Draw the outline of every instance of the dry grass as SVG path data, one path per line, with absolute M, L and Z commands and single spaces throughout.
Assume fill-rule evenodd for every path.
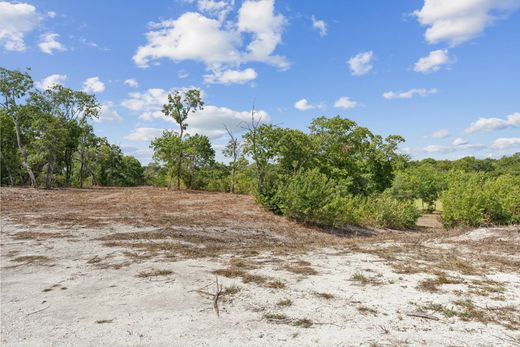
M 334 299 L 334 295 L 329 293 L 321 293 L 317 292 L 313 294 L 318 297 L 323 299 L 328 300 Z
M 235 285 L 231 285 L 233 286 L 228 286 L 222 291 L 221 295 L 224 296 L 229 296 L 234 295 L 240 292 L 240 287 L 239 287 Z
M 457 300 L 452 302 L 453 305 L 449 306 L 439 304 L 431 303 L 425 306 L 418 308 L 422 311 L 431 311 L 439 313 L 447 318 L 456 317 L 465 321 L 477 321 L 484 324 L 495 323 L 503 326 L 511 330 L 516 330 L 520 329 L 520 313 L 516 308 L 511 306 L 489 307 L 479 307 L 471 299 L 467 299 L 463 300 Z
M 377 315 L 377 310 L 373 309 L 366 306 L 358 306 L 357 309 L 360 313 L 365 315 L 368 314 Z
M 152 270 L 139 272 L 136 276 L 136 277 L 143 278 L 147 278 L 163 276 L 168 276 L 174 273 L 172 272 L 174 271 L 163 269 L 159 270 Z
M 263 276 L 249 273 L 241 269 L 233 267 L 229 267 L 231 268 L 220 269 L 213 271 L 214 274 L 229 278 L 240 278 L 245 283 L 252 283 L 263 286 L 269 288 L 278 289 L 282 289 L 286 287 L 285 283 L 279 280 L 268 277 Z
M 19 256 L 11 260 L 14 262 L 21 263 L 21 265 L 48 265 L 51 259 L 50 258 L 46 256 L 36 255 L 30 255 L 26 256 Z
M 288 265 L 284 267 L 285 270 L 295 274 L 297 274 L 305 276 L 310 276 L 319 274 L 316 270 L 309 266 L 294 266 Z
M 439 287 L 446 284 L 460 284 L 465 282 L 462 278 L 458 278 L 452 277 L 443 272 L 437 272 L 436 277 L 424 280 L 419 283 L 417 287 L 419 290 L 431 292 L 437 292 L 441 289 Z
M 276 305 L 280 307 L 285 307 L 292 306 L 293 302 L 292 300 L 288 299 L 284 299 L 279 301 L 278 301 Z
M 169 191 L 165 189 L 143 187 L 135 188 L 57 189 L 50 191 L 3 187 L 0 191 L 0 197 L 3 203 L 2 213 L 16 223 L 31 226 L 58 225 L 79 228 L 106 228 L 115 225 L 155 228 L 155 231 L 114 233 L 99 239 L 107 246 L 145 251 L 163 258 L 188 258 L 211 257 L 227 254 L 235 254 L 247 257 L 266 251 L 282 254 L 300 254 L 325 245 L 337 245 L 342 243 L 336 236 L 325 233 L 318 229 L 300 225 L 263 209 L 249 196 L 219 193 L 184 191 Z M 171 228 L 172 224 L 184 228 Z
M 43 232 L 23 231 L 25 232 L 20 232 L 16 233 L 13 237 L 13 239 L 18 240 L 38 240 L 56 238 L 60 238 L 69 237 L 69 235 L 61 234 L 63 233 L 53 232 Z
M 378 280 L 371 277 L 368 277 L 363 274 L 360 272 L 356 272 L 351 276 L 350 280 L 358 283 L 364 285 L 370 284 L 373 285 L 380 285 L 383 283 L 382 282 Z

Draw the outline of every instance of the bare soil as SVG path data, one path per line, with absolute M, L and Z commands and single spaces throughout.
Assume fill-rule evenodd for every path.
M 370 230 L 358 228 L 339 232 L 303 226 L 261 209 L 251 197 L 220 193 L 180 192 L 151 188 L 38 190 L 1 188 L 1 344 L 6 346 L 61 345 L 79 346 L 102 345 L 308 346 L 410 346 L 421 345 L 448 346 L 520 346 L 520 230 L 518 226 L 451 231 L 444 230 L 436 214 L 422 217 L 417 231 Z

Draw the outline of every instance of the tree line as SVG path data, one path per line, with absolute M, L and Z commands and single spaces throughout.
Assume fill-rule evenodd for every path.
M 46 90 L 35 89 L 29 71 L 21 72 L 1 68 L 0 73 L 0 91 L 3 97 L 0 113 L 1 149 L 1 185 L 30 185 L 34 187 L 68 187 L 155 185 L 161 187 L 215 191 L 254 195 L 258 202 L 275 213 L 285 215 L 300 222 L 341 230 L 353 225 L 403 229 L 413 228 L 421 213 L 439 211 L 446 227 L 458 227 L 497 224 L 520 223 L 520 153 L 499 159 L 478 159 L 469 157 L 454 161 L 429 159 L 413 161 L 397 149 L 404 139 L 396 134 L 383 138 L 349 119 L 338 117 L 318 117 L 312 121 L 307 131 L 280 127 L 264 122 L 253 107 L 250 120 L 238 125 L 244 130 L 239 137 L 223 125 L 230 139 L 222 152 L 228 163 L 217 162 L 209 137 L 190 132 L 189 120 L 205 106 L 199 89 L 180 90 L 170 94 L 161 112 L 178 124 L 178 130 L 166 130 L 150 143 L 154 153 L 152 162 L 144 167 L 133 157 L 124 155 L 120 148 L 95 135 L 89 122 L 99 116 L 100 108 L 95 96 L 56 85 Z
M 1 185 L 29 185 L 33 187 L 63 187 L 93 185 L 116 186 L 132 186 L 144 183 L 144 169 L 136 158 L 123 154 L 121 148 L 108 142 L 106 138 L 96 136 L 89 121 L 99 116 L 100 106 L 95 96 L 81 91 L 76 91 L 56 84 L 45 90 L 36 89 L 28 71 L 9 70 L 0 67 L 0 94 L 2 98 L 0 102 L 1 166 Z

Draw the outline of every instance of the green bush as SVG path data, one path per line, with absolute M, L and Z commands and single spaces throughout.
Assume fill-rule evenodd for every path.
M 452 228 L 458 226 L 475 227 L 484 225 L 501 224 L 512 222 L 511 216 L 508 216 L 508 208 L 514 213 L 514 198 L 510 199 L 504 191 L 511 189 L 508 182 L 504 182 L 501 180 L 492 179 L 483 174 L 479 173 L 451 172 L 448 182 L 448 187 L 441 195 L 441 200 L 443 207 L 442 217 L 444 225 L 448 228 Z
M 520 176 L 503 175 L 488 183 L 486 190 L 488 191 L 488 195 L 495 195 L 501 206 L 503 216 L 507 224 L 516 224 L 520 223 Z
M 363 203 L 359 206 L 360 221 L 362 225 L 396 229 L 410 229 L 414 227 L 418 218 L 420 217 L 420 213 L 413 201 L 396 199 L 384 193 L 377 196 L 371 196 L 365 199 Z
M 288 183 L 279 193 L 281 212 L 290 218 L 303 222 L 338 228 L 342 228 L 352 225 L 370 226 L 399 229 L 408 229 L 414 227 L 416 221 L 420 214 L 412 201 L 402 201 L 394 198 L 387 194 L 374 195 L 369 197 L 357 196 L 346 193 L 342 184 L 330 179 L 316 168 L 308 171 L 300 171 L 290 179 Z
M 293 219 L 303 222 L 309 222 L 318 224 L 322 224 L 331 217 L 325 216 L 323 207 L 329 204 L 334 194 L 335 183 L 317 169 L 313 169 L 306 171 L 300 171 L 289 179 L 287 186 L 279 189 L 278 195 L 280 199 L 280 208 L 283 214 Z

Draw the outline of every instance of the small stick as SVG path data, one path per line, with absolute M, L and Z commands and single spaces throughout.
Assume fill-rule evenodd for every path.
M 214 308 L 218 317 L 219 317 L 219 313 L 218 300 L 220 295 L 222 291 L 222 285 L 219 286 L 218 280 L 218 276 L 216 276 L 216 293 L 214 296 Z
M 411 313 L 407 313 L 408 316 L 417 317 L 434 320 L 438 321 L 440 319 L 437 317 L 432 315 L 420 313 L 418 312 L 413 312 Z
M 38 313 L 47 309 L 51 306 L 50 303 L 49 305 L 41 309 L 37 310 L 33 312 L 31 312 L 25 315 L 27 316 L 37 313 Z

